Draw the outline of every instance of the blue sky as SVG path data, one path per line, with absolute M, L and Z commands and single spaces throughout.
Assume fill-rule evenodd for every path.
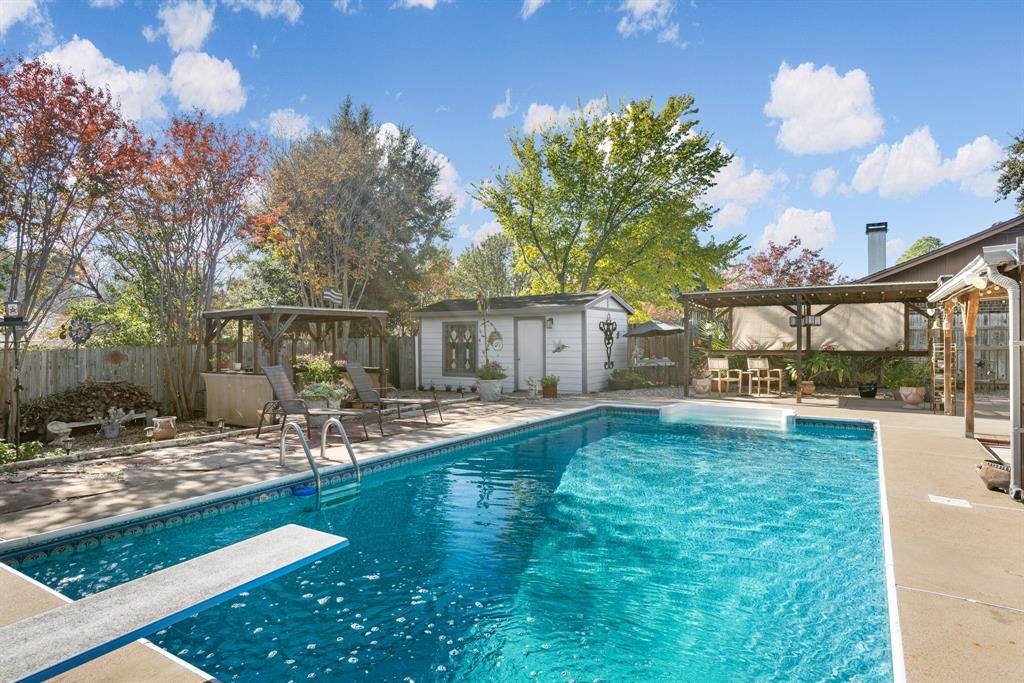
M 458 196 L 461 209 L 453 224 L 455 252 L 495 228 L 492 217 L 469 202 L 464 190 L 508 161 L 507 130 L 557 118 L 579 103 L 607 97 L 613 107 L 622 99 L 693 93 L 703 126 L 738 156 L 710 198 L 720 207 L 714 235 L 747 234 L 750 246 L 798 234 L 856 277 L 866 270 L 865 222 L 888 221 L 893 254 L 926 233 L 951 241 L 1014 215 L 1011 202 L 993 203 L 991 167 L 1014 132 L 1024 129 L 1024 3 L 721 3 L 662 0 L 369 1 L 257 0 L 86 1 L 4 0 L 0 4 L 0 48 L 5 54 L 44 55 L 113 90 L 129 113 L 153 131 L 177 110 L 202 105 L 230 126 L 256 127 L 267 135 L 293 135 L 326 122 L 345 96 L 372 106 L 379 120 L 410 125 L 419 139 L 437 151 L 445 169 L 444 190 Z

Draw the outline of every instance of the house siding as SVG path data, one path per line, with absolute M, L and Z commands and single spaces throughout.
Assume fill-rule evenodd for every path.
M 628 312 L 611 298 L 607 298 L 586 310 L 586 317 L 588 392 L 603 391 L 607 388 L 607 382 L 614 369 L 628 369 L 628 361 L 627 338 L 621 336 L 628 330 Z M 604 365 L 607 359 L 604 336 L 598 325 L 610 315 L 617 324 L 617 337 L 613 342 L 611 358 L 615 365 L 613 369 L 606 369 Z

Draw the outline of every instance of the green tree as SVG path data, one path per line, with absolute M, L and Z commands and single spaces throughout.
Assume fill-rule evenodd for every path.
M 928 253 L 945 245 L 940 238 L 932 236 L 923 236 L 915 241 L 895 262 L 899 264 L 909 260 Z
M 710 133 L 699 131 L 692 95 L 670 97 L 663 108 L 657 110 L 652 99 L 632 101 L 606 115 L 578 111 L 563 126 L 550 125 L 536 134 L 511 133 L 509 140 L 515 165 L 474 188 L 476 198 L 493 213 L 515 244 L 518 268 L 531 275 L 530 290 L 539 293 L 615 288 L 631 298 L 657 304 L 670 303 L 672 288 L 690 290 L 701 282 L 720 283 L 719 272 L 740 252 L 741 236 L 717 244 L 713 238 L 700 239 L 709 228 L 711 210 L 702 199 L 717 172 L 732 159 L 721 147 L 710 144 Z
M 224 303 L 225 307 L 258 307 L 274 303 L 284 305 L 296 305 L 300 304 L 299 288 L 287 267 L 273 252 L 262 250 L 252 250 L 244 256 L 245 260 L 240 276 L 229 279 Z
M 515 242 L 503 233 L 490 235 L 477 244 L 470 245 L 459 256 L 456 262 L 452 278 L 454 291 L 461 297 L 476 297 L 477 293 L 482 291 L 487 297 L 500 296 L 515 296 L 525 290 L 529 282 L 528 274 L 515 271 Z
M 1021 134 L 1013 136 L 1013 143 L 1006 147 L 1007 157 L 995 166 L 995 170 L 1000 172 L 997 182 L 997 201 L 1008 198 L 1016 192 L 1015 207 L 1017 214 L 1024 214 L 1024 130 Z

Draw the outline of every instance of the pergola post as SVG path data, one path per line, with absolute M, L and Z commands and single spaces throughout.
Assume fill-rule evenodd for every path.
M 261 368 L 260 355 L 260 347 L 261 345 L 259 341 L 260 335 L 260 319 L 258 315 L 254 314 L 252 317 L 252 336 L 253 358 L 253 372 L 257 374 L 259 373 Z
M 796 296 L 796 320 L 797 324 L 796 328 L 796 354 L 795 365 L 796 375 L 795 379 L 796 387 L 796 403 L 802 403 L 802 389 L 801 385 L 802 375 L 803 335 L 803 305 L 801 296 Z
M 956 404 L 955 362 L 953 340 L 953 328 L 955 320 L 954 313 L 954 304 L 952 300 L 948 300 L 943 303 L 944 307 L 943 332 L 943 375 L 944 415 L 955 416 Z
M 684 351 L 682 359 L 682 373 L 683 393 L 684 397 L 689 397 L 690 393 L 691 372 L 690 359 L 693 337 L 691 329 L 691 306 L 688 304 L 683 304 L 683 325 L 684 329 L 683 334 L 683 345 Z
M 386 385 L 389 383 L 387 375 L 386 342 L 387 333 L 385 320 L 377 319 L 379 331 L 378 342 L 378 358 L 380 370 L 380 375 L 381 395 L 384 395 Z
M 967 295 L 964 318 L 965 346 L 964 358 L 965 370 L 965 437 L 974 438 L 975 416 L 975 341 L 980 293 L 976 288 Z
M 240 318 L 237 322 L 235 350 L 236 358 L 236 362 L 240 364 L 244 363 L 243 327 L 243 322 Z

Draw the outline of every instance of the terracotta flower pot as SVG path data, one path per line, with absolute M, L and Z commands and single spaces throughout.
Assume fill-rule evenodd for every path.
M 925 391 L 924 387 L 910 387 L 902 386 L 899 391 L 900 396 L 904 402 L 904 408 L 913 409 L 919 409 L 924 399 Z
M 153 440 L 158 441 L 172 439 L 176 437 L 176 416 L 163 416 L 153 418 Z
M 1004 491 L 1008 490 L 1010 482 L 1010 469 L 1008 465 L 995 460 L 986 460 L 976 466 L 976 470 L 979 476 L 989 490 L 999 490 Z
M 801 395 L 812 395 L 815 393 L 816 389 L 814 381 L 810 380 L 804 380 L 799 382 L 800 390 Z

